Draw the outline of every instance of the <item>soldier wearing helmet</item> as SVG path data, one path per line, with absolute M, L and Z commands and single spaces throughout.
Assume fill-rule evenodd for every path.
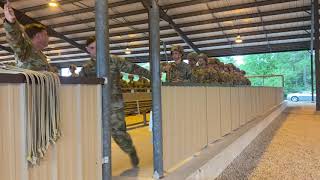
M 198 54 L 196 52 L 192 52 L 187 55 L 187 60 L 188 58 L 190 68 L 193 69 L 195 68 L 198 61 Z
M 186 82 L 190 80 L 191 72 L 190 66 L 186 63 L 182 61 L 184 60 L 182 59 L 184 52 L 183 47 L 179 45 L 173 45 L 171 49 L 171 55 L 174 62 L 167 65 L 166 66 L 164 69 L 164 70 L 167 74 L 167 81 L 170 82 Z
M 199 53 L 198 59 L 198 63 L 199 67 L 205 68 L 207 66 L 208 56 L 206 54 L 202 53 L 200 55 Z
M 77 70 L 77 66 L 73 64 L 72 63 L 69 67 L 69 70 L 71 74 L 70 77 L 78 77 L 79 76 L 75 71 Z
M 133 74 L 129 74 L 128 77 L 129 81 L 128 84 L 129 88 L 133 89 L 138 87 L 137 86 L 137 85 L 135 81 L 134 80 L 134 75 Z
M 201 53 L 201 54 L 198 55 L 198 63 L 197 61 L 198 66 L 192 71 L 191 80 L 192 82 L 201 83 L 206 83 L 208 79 L 208 75 L 207 62 L 207 58 L 208 58 L 206 54 Z

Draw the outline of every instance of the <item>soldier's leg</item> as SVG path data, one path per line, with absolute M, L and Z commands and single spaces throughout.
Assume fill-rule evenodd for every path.
M 111 115 L 111 130 L 112 128 L 111 134 L 114 140 L 122 150 L 130 156 L 131 162 L 133 166 L 137 166 L 139 162 L 137 155 L 131 136 L 127 133 L 126 128 L 124 110 L 122 109 L 118 109 L 120 110 L 112 110 Z

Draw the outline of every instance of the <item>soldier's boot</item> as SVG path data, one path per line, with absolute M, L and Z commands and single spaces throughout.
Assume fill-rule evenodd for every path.
M 131 162 L 131 163 L 133 167 L 138 167 L 139 161 L 139 159 L 137 155 L 136 150 L 133 151 L 135 152 L 130 153 L 129 155 Z

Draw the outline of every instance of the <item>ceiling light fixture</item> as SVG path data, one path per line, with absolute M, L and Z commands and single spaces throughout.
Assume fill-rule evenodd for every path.
M 131 55 L 131 50 L 128 48 L 125 49 L 125 54 L 129 55 L 130 53 Z
M 57 7 L 58 5 L 59 4 L 55 1 L 57 0 L 52 0 L 47 4 L 51 7 Z
M 136 34 L 129 34 L 128 37 L 132 38 L 136 37 Z
M 238 35 L 235 40 L 236 43 L 242 43 L 244 41 L 242 40 L 240 35 Z

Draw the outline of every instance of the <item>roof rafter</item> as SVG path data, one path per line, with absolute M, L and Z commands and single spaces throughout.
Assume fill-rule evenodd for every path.
M 185 34 L 177 25 L 169 15 L 159 6 L 159 8 L 160 18 L 164 20 L 169 23 L 170 27 L 175 30 L 178 35 L 182 38 L 184 42 L 190 46 L 195 52 L 200 53 L 200 50 L 198 48 Z M 151 5 L 149 0 L 141 0 L 141 1 L 145 7 L 145 8 L 149 10 Z
M 55 28 L 66 26 L 70 26 L 79 24 L 80 23 L 87 23 L 94 22 L 94 18 L 90 18 L 80 21 L 75 21 L 60 23 L 51 25 L 50 27 Z M 276 11 L 279 13 L 287 13 L 292 12 L 292 13 L 300 11 L 305 11 L 310 10 L 310 6 L 306 6 L 304 7 L 294 8 L 284 9 L 283 12 L 280 10 Z M 238 7 L 239 9 L 239 5 L 234 5 L 232 6 L 228 6 L 228 8 L 213 8 L 212 11 L 217 12 L 223 12 L 237 9 Z M 147 18 L 146 20 L 142 20 L 131 22 L 130 21 L 130 26 L 135 25 L 143 24 L 147 24 L 148 22 Z M 128 25 L 127 23 L 121 23 L 119 24 L 114 24 L 109 28 L 117 28 L 129 26 Z M 217 21 L 213 20 L 207 20 L 205 21 L 199 21 L 202 22 L 209 22 L 214 23 Z M 199 13 L 200 12 L 204 12 L 202 11 L 193 12 L 189 14 L 195 15 Z M 253 14 L 252 13 L 252 17 L 259 17 L 259 14 L 257 13 Z M 250 5 L 243 5 L 245 8 L 253 4 L 251 3 L 248 4 Z M 128 14 L 124 13 L 119 13 L 123 16 L 125 16 Z M 182 27 L 184 27 L 179 24 L 176 25 L 181 28 Z M 78 10 L 73 13 L 69 13 L 72 14 L 76 13 L 75 12 L 79 13 L 79 10 Z M 230 19 L 223 20 L 223 21 L 227 21 L 231 19 L 229 18 Z M 90 12 L 91 12 L 92 9 L 87 10 Z M 208 14 L 212 13 L 211 11 L 206 14 Z M 83 12 L 87 12 L 88 11 L 86 10 Z M 231 17 L 234 18 L 235 18 L 235 16 Z M 264 13 L 262 15 L 266 13 L 264 11 Z M 245 18 L 249 18 L 251 17 L 247 17 Z M 44 20 L 46 19 L 48 18 L 44 18 Z M 218 22 L 222 22 L 222 21 L 218 21 Z M 184 16 L 180 17 L 183 18 L 183 17 Z M 37 17 L 36 20 L 38 20 Z M 140 1 L 142 0 L 138 0 Z M 1 24 L 0 26 L 1 28 Z
M 299 31 L 303 31 L 307 29 L 310 29 L 310 26 L 298 26 L 300 27 L 290 28 L 286 28 L 272 29 L 268 30 L 267 33 L 271 34 L 278 33 L 287 33 Z M 224 39 L 224 35 L 211 35 L 213 36 L 209 36 L 194 38 L 192 38 L 192 41 L 195 42 L 205 41 L 209 39 L 216 39 L 214 40 Z M 140 45 L 123 46 L 111 47 L 111 50 L 115 50 L 124 49 L 128 47 L 132 49 L 137 48 L 144 48 L 148 47 L 148 44 L 138 44 Z M 266 32 L 267 31 L 252 31 L 248 32 L 244 32 L 239 34 L 243 37 L 259 35 L 266 33 Z M 73 46 L 68 45 L 66 46 L 62 46 L 53 48 L 49 48 L 46 50 L 60 50 L 73 48 Z M 184 41 L 180 40 L 174 40 L 172 41 L 167 41 L 167 45 L 178 44 L 184 43 Z M 229 44 L 224 42 L 222 43 L 210 44 L 210 46 L 214 46 L 231 45 Z M 238 34 L 230 34 L 230 36 L 235 36 Z M 199 45 L 197 46 L 201 47 L 205 47 L 207 46 Z M 295 37 L 299 37 L 301 38 L 302 36 L 300 35 Z M 251 40 L 247 41 L 245 42 L 251 42 Z M 10 55 L 8 54 L 2 54 L 5 55 Z
M 272 37 L 268 38 L 269 42 L 270 41 L 289 40 L 305 38 L 310 38 L 310 36 L 306 34 L 297 34 L 299 35 L 294 35 L 282 36 Z M 212 43 L 202 44 L 198 45 L 199 48 L 213 47 L 217 46 L 221 46 L 230 45 L 229 42 L 220 42 L 216 43 Z M 67 55 L 79 53 L 82 51 L 76 50 L 73 51 L 68 51 L 60 53 L 47 53 L 46 55 L 50 56 Z M 266 38 L 265 37 L 263 38 L 252 39 L 246 40 L 246 43 L 250 43 L 265 42 L 268 39 Z M 144 53 L 148 51 L 146 50 L 141 50 L 143 51 L 139 51 L 139 53 Z M 114 53 L 112 54 L 121 55 L 125 55 L 122 53 Z M 176 43 L 180 43 L 178 41 L 176 42 L 172 42 L 171 45 Z M 132 51 L 132 53 L 136 53 L 136 51 Z M 186 45 L 185 48 L 188 48 Z M 270 45 L 269 43 L 268 47 Z M 163 51 L 163 48 L 162 49 Z
M 141 1 L 139 0 L 124 0 L 122 1 L 111 3 L 107 6 L 110 8 L 112 8 L 129 4 L 131 4 L 136 3 Z M 48 4 L 41 4 L 41 5 L 29 7 L 22 9 L 20 9 L 20 11 L 25 13 L 38 10 L 43 10 L 43 9 L 48 7 Z M 62 5 L 68 4 L 81 1 L 83 0 L 64 0 L 59 2 L 61 6 Z M 1 15 L 0 13 L 0 17 L 2 17 L 4 16 L 3 12 Z M 35 18 L 35 20 L 41 21 L 39 19 Z M 92 18 L 92 22 L 94 22 L 94 20 L 96 19 Z M 73 12 L 76 14 L 77 14 L 78 11 Z M 74 21 L 75 23 L 76 25 L 78 21 Z M 1 28 L 3 26 L 1 25 L 0 25 Z M 90 9 L 87 10 L 91 10 L 91 7 Z M 87 12 L 86 10 L 85 12 Z M 62 26 L 64 26 L 63 24 Z
M 82 46 L 75 41 L 71 39 L 68 38 L 62 34 L 57 32 L 53 29 L 49 27 L 47 29 L 47 33 L 48 31 L 49 35 L 51 35 L 61 39 L 69 43 L 75 47 L 85 52 L 87 52 L 85 48 L 85 47 Z M 22 12 L 18 10 L 14 9 L 13 9 L 15 13 L 16 17 L 19 21 L 19 22 L 23 24 L 23 25 L 31 23 L 37 23 L 41 24 L 41 23 L 26 15 Z M 3 9 L 5 3 L 1 1 L 0 0 L 0 5 Z
M 260 19 L 262 27 L 264 31 L 265 32 L 266 30 L 263 19 L 261 15 L 261 12 L 258 6 L 256 6 L 257 10 L 260 15 Z M 271 53 L 272 50 L 268 39 L 268 35 L 269 34 L 265 33 L 266 39 L 266 41 L 268 42 L 268 46 Z M 255 2 L 259 2 L 256 0 L 255 0 Z
M 289 13 L 294 13 L 303 11 L 307 9 L 310 9 L 310 6 L 302 6 L 304 7 L 291 8 L 287 9 L 270 11 L 258 13 L 248 14 L 238 16 L 222 17 L 224 18 L 213 19 L 195 22 L 179 24 L 176 25 L 181 28 L 183 27 L 187 27 L 199 25 L 229 21 L 231 21 L 235 19 L 241 20 L 240 19 L 254 18 L 258 18 L 261 16 L 268 16 L 284 14 Z M 127 34 L 132 34 L 143 33 L 148 32 L 148 29 L 141 29 L 139 30 L 127 31 L 123 32 L 111 33 L 110 36 L 119 36 Z M 87 28 L 83 29 L 78 29 L 74 31 L 66 32 L 63 33 L 71 34 L 78 31 L 79 32 L 86 32 L 93 31 L 93 28 Z M 169 26 L 164 26 L 159 28 L 161 29 L 159 30 L 167 30 L 172 28 Z M 132 38 L 127 40 L 134 41 L 138 41 L 137 39 Z M 1 35 L 3 36 L 5 34 L 0 34 Z M 79 20 L 78 23 L 80 23 Z M 111 27 L 113 26 L 112 24 Z
M 162 6 L 163 9 L 170 9 L 184 7 L 194 5 L 206 3 L 217 1 L 220 1 L 218 0 L 190 0 L 188 1 L 187 1 L 176 3 L 165 5 Z
M 203 52 L 207 53 L 210 57 L 219 57 L 237 55 L 259 54 L 260 53 L 270 53 L 267 45 L 259 45 L 257 46 L 256 46 L 234 47 L 233 49 L 229 48 L 221 49 L 209 50 Z M 287 43 L 271 44 L 273 51 L 273 52 L 294 51 L 304 50 L 308 50 L 308 49 L 310 45 L 309 41 L 303 41 L 301 42 Z M 149 62 L 149 57 L 147 56 L 137 56 L 133 58 L 126 58 L 129 60 L 136 63 L 141 62 Z M 51 59 L 51 63 L 55 63 L 55 61 L 61 61 L 69 59 L 67 58 L 53 58 Z M 79 56 L 78 59 L 85 59 L 89 60 L 89 56 Z M 161 61 L 165 61 L 165 59 L 164 55 L 161 55 Z M 85 63 L 85 60 L 78 60 L 82 62 L 79 63 Z
M 173 15 L 170 16 L 174 19 L 177 19 L 189 17 L 203 15 L 205 15 L 213 13 L 218 13 L 227 11 L 231 11 L 233 10 L 249 8 L 257 6 L 265 6 L 269 5 L 278 4 L 295 1 L 298 1 L 296 0 L 265 0 L 267 1 L 262 1 L 250 3 L 236 5 L 223 7 L 218 8 L 214 8 L 210 10 L 195 11 L 195 12 L 184 13 Z
M 198 21 L 195 25 L 199 25 L 213 23 L 219 23 L 225 21 L 230 21 L 234 19 L 234 18 L 241 19 L 258 17 L 263 16 L 282 14 L 287 13 L 291 13 L 310 10 L 310 6 L 305 6 L 303 7 L 291 8 L 287 9 L 271 11 L 259 13 L 247 14 L 239 16 L 235 16 L 222 18 L 213 20 Z M 80 21 L 74 21 L 62 23 L 54 24 L 49 27 L 56 28 L 66 26 L 76 25 L 80 23 L 87 23 L 94 22 L 94 18 L 91 18 Z M 213 8 L 212 11 L 217 12 L 222 12 L 232 10 L 239 8 L 239 5 L 233 5 L 235 6 L 230 6 L 226 9 L 227 8 Z M 149 23 L 148 22 L 147 18 L 146 20 L 142 20 L 131 22 L 129 23 L 130 27 L 132 25 L 145 24 Z M 121 24 L 116 24 L 110 25 L 110 28 L 117 28 L 124 27 L 128 26 L 128 23 L 119 23 Z M 194 24 L 194 22 L 191 23 L 177 24 L 178 28 L 192 26 L 188 24 Z M 162 30 L 169 29 L 172 27 L 168 26 L 164 26 L 166 27 L 160 27 L 163 28 Z M 191 15 L 195 15 L 199 13 L 197 12 L 192 12 Z M 136 32 L 132 31 L 130 32 L 127 33 L 133 34 Z M 128 14 L 124 13 L 119 13 L 125 16 Z M 246 7 L 250 5 L 248 5 L 243 5 L 243 7 Z M 147 32 L 148 30 L 147 29 L 143 32 Z M 1 25 L 0 25 L 1 28 L 3 26 Z M 83 30 L 86 31 L 90 31 L 88 30 Z M 251 4 L 252 6 L 252 3 L 248 3 Z M 36 20 L 38 20 L 37 17 Z
M 265 21 L 264 24 L 265 26 L 274 24 L 275 23 L 280 25 L 283 24 L 301 22 L 310 20 L 310 17 L 306 16 L 305 17 L 293 18 L 283 19 L 277 20 Z M 111 44 L 116 44 L 126 42 L 130 40 L 133 41 L 140 41 L 147 40 L 149 39 L 144 37 L 142 38 L 125 39 L 119 40 L 113 40 L 112 39 Z M 258 22 L 256 23 L 252 23 L 239 25 L 237 28 L 248 28 L 255 27 L 261 25 L 261 24 L 262 23 Z M 193 42 L 199 41 L 203 41 L 212 38 L 219 38 L 216 36 L 205 36 L 207 37 L 192 38 Z M 233 26 L 225 26 L 223 29 L 224 31 L 233 30 L 236 28 Z M 219 28 L 211 28 L 206 31 L 208 32 L 216 32 L 222 30 Z M 167 35 L 162 35 L 162 37 L 160 38 L 174 37 L 175 34 L 165 34 Z M 55 44 L 62 43 L 65 41 L 59 40 L 54 40 L 56 41 L 51 41 L 51 44 Z M 84 40 L 87 38 L 85 37 L 77 37 L 79 38 L 74 38 L 75 41 L 79 41 Z M 127 47 L 132 48 L 138 48 L 142 46 L 140 45 L 130 45 Z M 58 47 L 54 48 L 49 48 L 49 50 L 59 50 L 60 48 L 61 47 Z M 281 29 L 277 30 L 273 30 L 269 32 L 281 32 Z M 307 28 L 301 26 L 301 30 L 307 30 Z M 7 42 L 5 41 L 0 41 L 0 44 L 4 44 Z M 190 31 L 189 34 L 195 33 L 195 31 Z M 248 35 L 247 33 L 242 33 L 243 36 Z M 71 48 L 74 46 L 65 46 L 66 49 L 68 47 Z M 285 28 L 283 32 L 287 32 Z M 264 33 L 262 32 L 257 32 L 260 33 Z M 250 34 L 253 35 L 257 35 L 255 34 Z M 110 49 L 114 49 L 116 48 L 112 48 Z
M 268 38 L 271 40 L 269 41 L 274 41 L 285 40 L 285 38 L 289 39 L 300 38 L 307 38 L 310 36 L 302 35 L 293 35 L 295 36 L 289 35 L 291 36 L 286 36 L 274 37 Z M 200 48 L 212 47 L 217 46 L 226 46 L 231 44 L 228 42 L 219 42 L 217 43 L 209 43 L 196 45 Z M 246 40 L 246 43 L 250 43 L 261 42 L 267 41 L 266 40 L 265 36 L 264 38 L 259 38 Z M 148 50 L 132 50 L 132 54 L 137 54 L 148 53 Z M 114 53 L 112 54 L 119 55 L 125 55 L 124 51 L 119 53 Z M 185 49 L 189 48 L 187 47 L 189 46 L 184 46 Z M 235 43 L 232 45 L 236 45 Z

